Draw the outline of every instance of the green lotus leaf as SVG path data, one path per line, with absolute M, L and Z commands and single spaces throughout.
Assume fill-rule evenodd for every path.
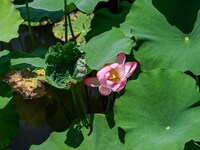
M 19 26 L 23 21 L 23 20 L 20 15 L 18 11 L 15 9 L 13 4 L 8 0 L 1 0 L 0 3 L 0 19 L 1 17 L 0 24 L 1 28 L 0 41 L 8 42 L 13 38 L 19 37 L 18 36 L 18 30 Z
M 143 71 L 148 70 L 159 68 L 170 68 L 181 71 L 186 71 L 188 70 L 197 75 L 200 75 L 200 67 L 198 67 L 200 63 L 200 59 L 199 55 L 200 53 L 199 49 L 200 45 L 199 43 L 200 37 L 200 15 L 199 13 L 192 32 L 188 34 L 181 32 L 177 27 L 170 25 L 164 15 L 159 12 L 152 4 L 152 0 L 136 0 L 133 4 L 131 9 L 125 21 L 121 26 L 121 30 L 125 33 L 130 36 L 134 36 L 138 40 L 144 41 L 139 48 L 139 50 L 134 53 L 136 58 L 140 63 Z
M 64 47 L 61 43 L 57 43 L 57 45 L 51 46 L 48 51 L 45 58 L 47 67 L 46 70 L 46 74 L 48 82 L 52 85 L 58 88 L 63 88 L 68 89 L 71 85 L 72 84 L 77 82 L 77 80 L 76 79 L 72 77 L 78 60 L 81 56 L 82 55 L 80 51 L 78 50 L 76 45 L 74 43 L 70 42 L 69 42 L 64 45 Z
M 31 21 L 41 21 L 39 20 L 45 17 L 47 17 L 49 18 L 51 22 L 56 23 L 54 22 L 59 22 L 62 18 L 64 14 L 64 1 L 62 0 L 33 0 L 35 1 L 31 2 L 28 4 L 30 13 L 30 17 Z M 26 9 L 25 3 L 24 5 L 15 5 L 20 12 L 23 18 L 26 20 L 28 19 Z
M 75 39 L 78 45 L 82 45 L 86 43 L 85 39 L 84 35 L 85 36 L 90 29 L 90 27 L 91 21 L 94 15 L 92 14 L 88 15 L 83 13 L 79 11 L 75 12 L 77 13 L 71 13 L 70 16 L 71 22 L 73 29 L 74 35 L 76 39 Z M 62 40 L 64 43 L 65 41 L 65 23 L 64 18 L 61 22 L 57 23 L 53 26 L 53 30 L 52 30 L 55 37 Z M 68 36 L 68 40 L 72 40 L 73 38 L 71 32 L 69 32 Z M 68 31 L 70 31 L 70 29 L 69 25 L 68 27 Z
M 19 117 L 17 112 L 16 109 L 15 104 L 14 106 L 13 101 L 9 101 L 9 103 L 2 109 L 0 109 L 0 149 L 6 149 L 6 146 L 11 142 L 18 132 L 19 126 Z M 0 101 L 2 100 L 0 95 Z
M 53 132 L 50 136 L 47 141 L 46 141 L 42 144 L 37 146 L 35 145 L 31 146 L 30 150 L 38 150 L 36 149 L 48 150 L 54 147 L 55 150 L 65 149 L 70 150 L 77 148 L 79 150 L 101 150 L 105 149 L 105 150 L 109 149 L 122 150 L 124 149 L 124 144 L 121 143 L 118 137 L 118 129 L 119 128 L 115 127 L 111 129 L 110 128 L 108 124 L 104 115 L 96 114 L 93 119 L 93 128 L 92 132 L 89 136 L 88 134 L 90 129 L 87 129 L 84 125 L 84 124 L 80 119 L 80 123 L 72 124 L 72 127 L 67 131 L 59 133 L 55 132 Z M 68 144 L 74 147 L 71 147 L 66 144 Z M 66 138 L 72 138 L 71 140 Z M 70 142 L 71 141 L 71 143 L 67 143 Z M 74 144 L 76 143 L 77 145 Z
M 96 6 L 99 2 L 106 2 L 109 0 L 80 0 L 82 1 L 78 0 L 67 0 L 67 4 L 69 4 L 74 3 L 78 9 L 86 13 L 92 13 L 94 10 Z
M 166 18 L 168 22 L 172 25 L 174 25 L 179 28 L 182 32 L 186 33 L 190 33 L 192 30 L 194 26 L 198 12 L 198 11 L 200 8 L 200 1 L 198 0 L 189 1 L 175 0 L 152 0 L 153 4 Z
M 133 40 L 132 40 L 124 35 L 121 31 L 116 28 L 112 28 L 112 30 L 110 30 L 92 38 L 87 44 L 79 48 L 81 50 L 85 52 L 86 53 L 86 57 L 85 55 L 87 65 L 92 69 L 97 70 L 101 69 L 106 63 L 113 62 L 118 54 L 118 53 L 123 52 L 127 54 L 129 54 L 132 48 L 133 44 Z
M 197 103 L 200 99 L 199 89 L 194 79 L 184 73 L 173 70 L 158 69 L 147 72 L 141 73 L 138 79 L 130 81 L 128 83 L 125 90 L 125 94 L 118 99 L 117 100 L 114 106 L 114 109 L 116 125 L 123 128 L 126 133 L 125 138 L 125 143 L 126 149 L 151 150 L 183 150 L 185 143 L 191 140 L 198 141 L 200 140 L 200 119 L 197 118 L 200 114 L 200 108 Z
M 108 8 L 103 8 L 96 11 L 95 12 L 93 20 L 92 18 L 91 26 L 91 30 L 87 33 L 86 38 L 87 41 L 93 37 L 111 29 L 113 27 L 119 27 L 119 24 L 123 22 L 124 22 L 125 18 L 128 13 L 130 9 L 131 5 L 130 3 L 126 1 L 122 1 L 120 4 L 119 9 L 120 9 L 119 13 L 115 14 L 111 13 Z
M 12 68 L 19 69 L 27 68 L 28 67 L 32 69 L 39 68 L 46 68 L 45 59 L 45 55 L 47 51 L 46 49 L 42 47 L 39 47 L 35 49 L 34 48 L 33 52 L 29 53 L 25 53 L 16 51 L 12 53 L 11 66 Z

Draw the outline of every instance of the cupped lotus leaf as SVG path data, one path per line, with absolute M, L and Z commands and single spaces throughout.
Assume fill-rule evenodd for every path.
M 84 12 L 85 13 L 92 13 L 94 10 L 96 6 L 99 2 L 106 2 L 109 0 L 80 0 L 82 1 L 78 0 L 67 0 L 67 4 L 70 5 L 68 4 L 74 3 L 78 9 Z
M 118 137 L 118 129 L 119 128 L 115 127 L 111 129 L 110 128 L 104 115 L 96 114 L 95 113 L 93 120 L 93 126 L 92 133 L 88 134 L 90 131 L 90 129 L 87 129 L 84 125 L 79 129 L 71 131 L 72 136 L 69 135 L 68 131 L 62 132 L 61 133 L 53 132 L 50 136 L 47 141 L 40 145 L 35 145 L 31 146 L 30 150 L 39 150 L 37 149 L 48 150 L 52 148 L 52 147 L 56 150 L 65 149 L 70 150 L 74 149 L 83 150 L 101 150 L 105 149 L 105 150 L 109 149 L 122 150 L 124 149 L 124 144 L 121 143 Z M 66 140 L 67 136 L 74 138 L 72 139 L 71 140 L 73 146 L 75 142 L 76 142 L 84 138 L 82 142 L 78 147 L 71 147 L 66 144 L 68 140 Z M 83 123 L 79 123 L 79 125 L 81 124 Z M 72 135 L 76 135 L 75 137 Z
M 200 53 L 199 49 L 200 45 L 199 41 L 200 39 L 200 15 L 199 13 L 192 32 L 188 34 L 181 32 L 177 27 L 170 25 L 164 15 L 159 12 L 152 4 L 152 0 L 136 0 L 133 4 L 131 9 L 125 21 L 121 26 L 121 30 L 130 36 L 134 36 L 138 40 L 144 41 L 139 48 L 139 50 L 134 53 L 136 58 L 140 63 L 143 71 L 148 70 L 159 68 L 170 68 L 181 71 L 188 71 L 188 70 L 197 75 L 199 75 L 200 73 L 200 57 L 199 58 Z
M 123 128 L 126 132 L 125 139 L 125 143 L 126 149 L 135 150 L 183 150 L 185 143 L 191 140 L 198 141 L 200 140 L 200 119 L 197 118 L 200 114 L 200 108 L 197 103 L 200 99 L 199 89 L 194 79 L 184 73 L 173 70 L 157 69 L 147 72 L 141 73 L 138 79 L 130 81 L 128 83 L 125 90 L 125 94 L 118 99 L 117 100 L 114 106 L 114 109 L 116 125 Z
M 71 84 L 75 84 L 77 82 L 76 78 L 74 78 L 73 74 L 75 70 L 76 65 L 78 60 L 82 55 L 80 51 L 78 50 L 76 45 L 72 42 L 69 42 L 64 45 L 64 47 L 61 43 L 57 43 L 57 45 L 51 46 L 48 51 L 45 58 L 46 64 L 47 65 L 46 72 L 46 76 L 49 83 L 54 86 L 61 89 L 66 89 L 70 88 Z
M 129 54 L 132 48 L 133 44 L 133 40 L 132 40 L 124 35 L 121 31 L 116 28 L 112 28 L 112 30 L 110 30 L 92 38 L 87 44 L 79 48 L 81 50 L 85 52 L 86 53 L 86 57 L 85 55 L 87 65 L 92 69 L 97 70 L 101 69 L 106 63 L 113 62 L 118 54 L 121 52 L 123 52 L 127 54 Z
M 18 30 L 19 26 L 23 21 L 23 19 L 21 17 L 19 12 L 15 9 L 13 4 L 8 0 L 1 0 L 0 3 L 0 19 L 1 17 L 0 24 L 1 29 L 0 34 L 0 41 L 8 42 L 13 38 L 15 38 L 19 36 L 18 34 Z
M 6 149 L 6 146 L 11 142 L 18 132 L 19 126 L 19 118 L 15 105 L 14 105 L 12 100 L 2 109 L 0 109 L 0 149 Z M 1 98 L 1 95 L 0 97 Z M 1 99 L 0 100 L 1 102 Z
M 12 98 L 13 94 L 12 95 L 12 91 L 9 85 L 6 83 L 2 81 L 0 81 L 0 109 L 3 109 L 8 103 Z

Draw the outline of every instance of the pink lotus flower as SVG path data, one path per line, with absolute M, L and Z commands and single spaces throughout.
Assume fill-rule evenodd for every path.
M 97 75 L 97 79 L 96 77 L 91 77 L 87 78 L 84 80 L 84 84 L 91 87 L 99 87 L 99 91 L 102 95 L 106 96 L 110 94 L 113 90 L 113 92 L 118 92 L 122 90 L 126 84 L 128 78 L 132 75 L 135 70 L 137 66 L 137 62 L 126 62 L 125 64 L 126 57 L 124 53 L 119 53 L 115 62 L 115 63 L 110 64 L 106 64 L 102 69 L 98 71 Z

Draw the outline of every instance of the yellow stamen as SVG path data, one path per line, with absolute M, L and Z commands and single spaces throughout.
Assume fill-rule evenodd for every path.
M 111 81 L 116 82 L 120 81 L 120 79 L 117 71 L 113 69 L 109 72 L 110 74 L 110 75 L 108 79 Z

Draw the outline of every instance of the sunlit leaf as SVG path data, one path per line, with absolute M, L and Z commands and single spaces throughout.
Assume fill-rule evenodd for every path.
M 149 70 L 159 68 L 170 68 L 181 71 L 190 71 L 198 76 L 200 73 L 200 67 L 198 67 L 200 63 L 200 52 L 199 48 L 200 46 L 199 42 L 200 38 L 200 14 L 198 14 L 197 19 L 192 32 L 188 34 L 181 32 L 177 27 L 170 25 L 164 15 L 159 12 L 152 4 L 152 0 L 137 0 L 133 4 L 131 10 L 127 16 L 126 20 L 121 26 L 121 30 L 125 33 L 130 36 L 134 36 L 138 40 L 143 41 L 142 45 L 138 48 L 140 49 L 134 53 L 137 60 L 140 62 L 142 70 Z
M 115 59 L 118 54 L 118 53 L 123 52 L 127 54 L 129 54 L 133 45 L 133 40 L 132 40 L 124 35 L 121 31 L 116 28 L 112 28 L 112 30 L 110 30 L 92 38 L 87 44 L 79 48 L 82 50 L 86 53 L 86 62 L 88 66 L 92 69 L 97 70 L 102 68 L 104 64 L 111 62 Z
M 3 41 L 8 42 L 13 38 L 19 37 L 18 36 L 18 30 L 19 26 L 23 21 L 23 20 L 20 15 L 18 11 L 15 9 L 13 4 L 8 0 L 1 0 L 0 3 L 0 25 L 1 29 L 0 33 L 0 41 Z
M 177 71 L 171 70 L 160 69 L 141 73 L 138 79 L 130 81 L 128 83 L 125 90 L 125 94 L 118 99 L 115 104 L 114 109 L 116 125 L 121 127 L 126 131 L 125 140 L 126 149 L 156 150 L 183 150 L 185 143 L 191 140 L 198 141 L 200 140 L 200 120 L 196 118 L 200 115 L 200 108 L 197 103 L 200 99 L 199 89 L 194 79 L 189 76 Z

